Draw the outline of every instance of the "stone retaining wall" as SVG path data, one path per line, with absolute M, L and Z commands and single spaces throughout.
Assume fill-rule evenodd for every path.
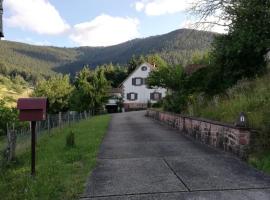
M 177 114 L 152 110 L 151 109 L 146 111 L 146 116 L 150 117 L 159 121 L 165 123 L 178 130 L 182 133 L 188 136 L 200 141 L 205 144 L 220 148 L 226 151 L 232 152 L 240 157 L 244 159 L 247 157 L 247 152 L 249 148 L 250 141 L 251 135 L 251 130 L 247 129 L 240 128 L 233 125 L 219 122 L 215 121 L 197 118 L 189 117 Z

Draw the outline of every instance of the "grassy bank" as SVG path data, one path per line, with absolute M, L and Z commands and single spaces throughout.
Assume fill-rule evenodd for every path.
M 32 90 L 28 84 L 22 79 L 18 77 L 13 79 L 9 77 L 6 77 L 2 75 L 0 75 L 0 99 L 5 99 L 5 101 L 6 105 L 10 107 L 14 107 L 16 106 L 16 102 L 18 98 L 29 97 L 32 92 Z
M 267 118 L 267 114 L 270 110 L 270 73 L 262 77 L 252 81 L 242 81 L 227 91 L 225 95 L 217 96 L 210 100 L 200 98 L 200 97 L 195 100 L 193 104 L 189 108 L 190 112 L 192 115 L 211 119 L 225 122 L 234 123 L 238 116 L 240 112 L 245 112 L 248 117 L 251 128 L 261 129 L 265 124 L 267 120 L 270 123 Z
M 107 114 L 103 116 L 98 116 L 63 129 L 61 130 L 56 130 L 50 135 L 44 135 L 37 144 L 37 165 L 36 167 L 37 173 L 35 178 L 31 178 L 30 173 L 30 149 L 28 149 L 18 157 L 16 161 L 9 166 L 1 169 L 0 176 L 0 199 L 6 200 L 29 199 L 40 199 L 44 200 L 55 199 L 53 200 L 61 199 L 65 200 L 72 199 L 76 199 L 83 190 L 89 173 L 94 167 L 96 163 L 96 158 L 99 147 L 103 137 L 107 129 L 110 118 Z M 66 147 L 66 137 L 69 132 L 74 130 L 75 136 L 75 147 Z
M 250 127 L 258 130 L 255 143 L 256 147 L 251 154 L 248 161 L 250 164 L 258 169 L 270 174 L 270 146 L 269 148 L 270 140 L 270 72 L 264 76 L 251 81 L 252 80 L 241 81 L 231 89 L 227 90 L 226 94 L 221 96 L 217 96 L 210 100 L 205 99 L 201 98 L 197 98 L 194 102 L 194 104 L 189 107 L 190 114 L 201 117 L 225 122 L 234 123 L 239 115 L 240 112 L 245 112 L 247 115 Z

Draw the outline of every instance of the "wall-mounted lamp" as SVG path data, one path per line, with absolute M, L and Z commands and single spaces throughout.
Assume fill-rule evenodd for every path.
M 248 120 L 246 114 L 243 112 L 240 113 L 235 125 L 237 126 L 235 127 L 248 128 Z

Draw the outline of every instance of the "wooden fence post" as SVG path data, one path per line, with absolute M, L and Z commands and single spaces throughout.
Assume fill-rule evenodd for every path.
M 58 125 L 61 129 L 61 122 L 62 124 L 61 120 L 62 122 L 61 116 L 61 112 L 59 112 L 59 113 L 58 117 L 59 115 L 58 120 Z
M 70 112 L 68 112 L 68 124 L 70 127 Z
M 7 161 L 9 162 L 15 159 L 16 142 L 16 134 L 15 130 L 8 130 L 7 135 L 8 143 L 7 154 L 8 152 L 7 157 Z

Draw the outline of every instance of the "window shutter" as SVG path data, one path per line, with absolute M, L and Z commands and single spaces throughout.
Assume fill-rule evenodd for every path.
M 136 78 L 132 78 L 132 85 L 136 85 Z
M 154 93 L 150 93 L 150 99 L 153 100 L 154 100 Z
M 162 93 L 159 93 L 159 100 L 163 99 L 162 98 Z
M 146 85 L 146 78 L 143 78 L 143 85 Z
M 127 95 L 127 98 L 129 101 L 131 96 L 129 92 Z
M 135 99 L 133 100 L 137 100 L 138 99 L 138 95 L 139 94 L 135 93 Z

